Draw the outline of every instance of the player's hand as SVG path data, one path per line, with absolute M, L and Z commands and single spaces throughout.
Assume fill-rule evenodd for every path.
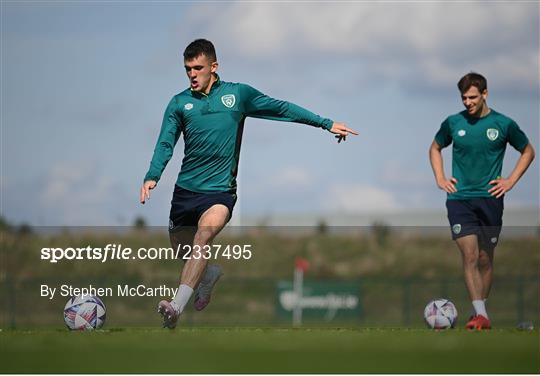
M 359 134 L 355 131 L 347 127 L 345 123 L 338 122 L 334 122 L 330 131 L 332 133 L 337 135 L 335 137 L 337 140 L 339 144 L 341 141 L 345 141 L 348 134 L 357 135 Z
M 147 180 L 149 181 L 145 181 L 141 188 L 140 195 L 140 200 L 141 204 L 144 204 L 146 200 L 150 198 L 150 190 L 154 189 L 156 187 L 157 183 L 158 182 L 151 180 Z
M 455 185 L 458 181 L 453 176 L 449 179 L 443 178 L 437 181 L 437 183 L 438 187 L 448 193 L 453 193 L 457 192 Z
M 500 177 L 498 179 L 492 180 L 488 183 L 493 186 L 492 188 L 488 190 L 489 193 L 497 198 L 498 198 L 502 197 L 505 193 L 509 191 L 513 188 L 514 184 L 510 179 L 507 179 Z

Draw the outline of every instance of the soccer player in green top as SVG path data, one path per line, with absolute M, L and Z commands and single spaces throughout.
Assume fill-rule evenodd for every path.
M 144 204 L 150 196 L 150 190 L 155 188 L 179 138 L 183 134 L 185 146 L 181 169 L 177 179 L 172 199 L 169 223 L 170 241 L 175 250 L 180 245 L 208 246 L 230 219 L 236 199 L 236 179 L 244 121 L 248 117 L 303 123 L 326 130 L 336 135 L 338 142 L 345 140 L 347 134 L 358 134 L 344 124 L 324 118 L 294 104 L 269 97 L 248 85 L 221 81 L 217 74 L 218 64 L 213 44 L 209 40 L 199 39 L 189 44 L 184 52 L 184 64 L 190 84 L 189 88 L 174 96 L 167 106 L 158 139 L 149 168 L 140 191 L 140 202 Z M 182 271 L 180 285 L 177 293 L 171 301 L 162 300 L 158 305 L 158 311 L 163 317 L 163 326 L 173 329 L 193 292 L 195 309 L 202 310 L 209 302 L 212 288 L 222 274 L 219 265 L 208 265 L 204 257 L 191 257 L 186 262 Z
M 438 187 L 448 193 L 446 205 L 453 238 L 461 252 L 465 281 L 475 313 L 466 324 L 466 329 L 488 329 L 492 326 L 486 310 L 485 302 L 491 289 L 494 252 L 501 232 L 504 195 L 511 190 L 525 172 L 534 158 L 535 152 L 528 139 L 515 121 L 488 107 L 486 100 L 488 96 L 487 81 L 481 74 L 469 73 L 460 79 L 458 86 L 465 110 L 457 114 L 449 116 L 441 125 L 430 148 L 430 160 Z M 507 142 L 522 154 L 515 167 L 507 178 L 501 176 L 503 160 Z M 452 177 L 448 179 L 444 172 L 441 149 L 453 143 L 452 156 Z

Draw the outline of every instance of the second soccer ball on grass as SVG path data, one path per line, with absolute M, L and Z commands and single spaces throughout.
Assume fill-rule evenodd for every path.
M 446 299 L 436 299 L 429 302 L 426 306 L 424 312 L 424 317 L 425 321 L 429 328 L 436 329 L 442 329 L 453 328 L 457 321 L 458 313 L 456 308 L 454 304 L 450 301 Z

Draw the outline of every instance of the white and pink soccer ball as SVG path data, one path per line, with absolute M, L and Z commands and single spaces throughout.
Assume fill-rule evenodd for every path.
M 67 326 L 71 330 L 92 330 L 101 328 L 105 322 L 106 312 L 106 308 L 103 302 L 98 297 L 89 295 L 71 297 L 66 304 L 64 310 L 64 320 Z
M 436 299 L 429 302 L 426 306 L 424 312 L 424 317 L 425 321 L 429 328 L 436 329 L 442 329 L 453 328 L 457 321 L 458 314 L 457 310 L 455 306 L 450 300 L 444 299 Z

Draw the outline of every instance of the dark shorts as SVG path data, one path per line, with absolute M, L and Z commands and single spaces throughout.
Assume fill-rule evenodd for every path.
M 502 226 L 502 218 L 504 207 L 504 202 L 503 197 L 499 198 L 478 198 L 463 200 L 447 200 L 446 203 L 452 236 L 454 240 L 464 236 L 475 234 L 478 238 L 480 249 L 487 250 L 492 250 L 497 246 Z
M 237 199 L 236 194 L 228 192 L 208 193 L 198 193 L 187 190 L 175 185 L 173 196 L 171 203 L 171 209 L 169 219 L 169 231 L 174 231 L 181 227 L 197 227 L 200 218 L 204 212 L 214 205 L 219 204 L 225 205 L 229 210 L 229 219 L 232 217 L 233 209 Z

